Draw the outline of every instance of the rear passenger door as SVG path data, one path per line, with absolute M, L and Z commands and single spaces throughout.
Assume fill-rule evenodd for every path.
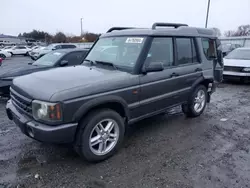
M 176 57 L 174 73 L 176 74 L 176 78 L 178 81 L 179 86 L 182 88 L 186 88 L 185 93 L 184 91 L 180 97 L 180 100 L 185 101 L 189 95 L 188 95 L 191 88 L 195 81 L 201 77 L 202 77 L 202 66 L 200 62 L 199 61 L 197 44 L 195 38 L 176 37 L 175 40 L 175 57 Z
M 185 89 L 176 73 L 178 73 L 178 67 L 175 66 L 175 57 L 174 38 L 170 37 L 155 37 L 153 39 L 151 47 L 147 55 L 147 58 L 144 66 L 158 62 L 162 63 L 164 67 L 164 70 L 159 72 L 153 72 L 145 74 L 140 76 L 140 82 L 141 86 L 140 93 L 140 104 L 139 108 L 137 112 L 139 117 L 145 114 L 149 114 L 148 115 L 156 113 L 166 108 L 182 102 L 179 97 L 184 95 Z

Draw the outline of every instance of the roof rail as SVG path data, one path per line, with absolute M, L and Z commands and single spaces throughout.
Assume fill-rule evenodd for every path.
M 110 28 L 107 32 L 107 33 L 111 32 L 115 30 L 122 30 L 129 29 L 133 29 L 133 27 L 114 27 Z
M 177 28 L 181 26 L 189 26 L 187 24 L 175 23 L 155 23 L 152 25 L 152 29 L 156 29 L 156 27 L 172 27 Z

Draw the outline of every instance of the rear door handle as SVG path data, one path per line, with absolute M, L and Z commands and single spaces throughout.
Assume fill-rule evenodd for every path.
M 176 77 L 180 75 L 176 73 L 173 73 L 169 76 L 172 77 Z
M 197 68 L 196 67 L 195 72 L 199 72 L 203 70 L 201 68 Z

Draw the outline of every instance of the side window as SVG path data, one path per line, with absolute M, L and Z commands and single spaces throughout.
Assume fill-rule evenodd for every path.
M 81 64 L 81 63 L 87 52 L 85 51 L 79 51 L 75 52 L 72 52 L 68 54 L 64 57 L 63 58 L 62 60 L 66 60 L 68 62 L 68 66 L 78 65 Z
M 61 45 L 57 45 L 56 44 L 55 49 L 61 49 L 63 47 Z
M 177 48 L 176 46 L 177 52 L 177 65 L 181 65 L 193 63 L 198 62 L 197 57 L 196 51 L 193 39 L 189 38 L 176 38 L 176 42 Z
M 72 48 L 76 48 L 76 46 L 74 45 L 62 45 L 62 48 L 65 49 Z
M 19 47 L 19 49 L 26 49 L 26 47 Z
M 147 56 L 147 60 L 149 64 L 156 62 L 161 62 L 165 68 L 166 68 L 173 65 L 174 60 L 173 55 L 173 39 L 170 37 L 158 37 L 153 39 L 152 44 Z
M 216 45 L 215 40 L 207 38 L 204 38 L 202 39 L 203 51 L 205 55 L 208 60 L 212 60 L 216 58 L 217 58 L 217 56 Z

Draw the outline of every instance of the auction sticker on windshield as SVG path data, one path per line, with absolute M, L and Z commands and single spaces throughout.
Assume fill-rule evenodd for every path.
M 142 43 L 144 38 L 132 37 L 134 38 L 128 38 L 126 39 L 126 43 Z

